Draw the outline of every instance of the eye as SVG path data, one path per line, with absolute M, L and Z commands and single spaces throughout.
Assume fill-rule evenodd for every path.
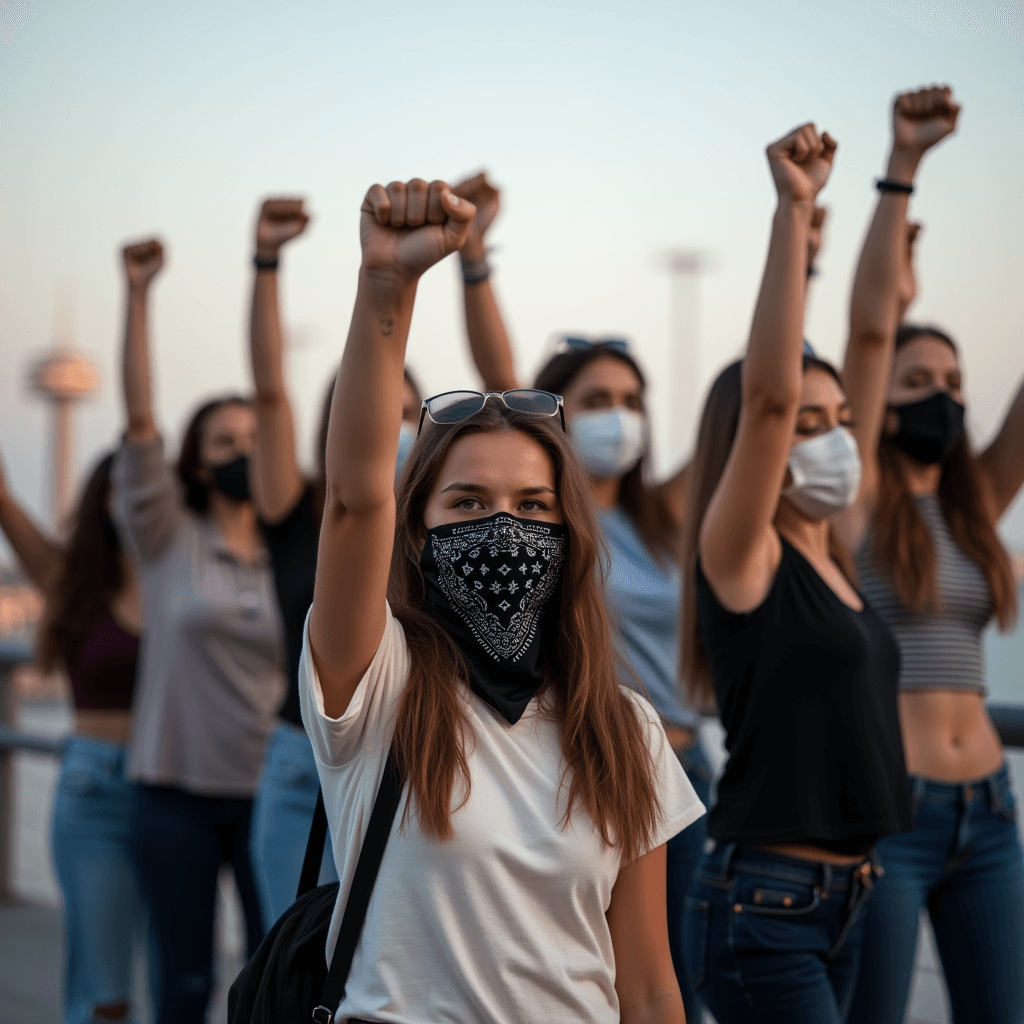
M 469 496 L 459 499 L 453 504 L 453 508 L 465 510 L 473 510 L 482 509 L 483 505 L 478 498 Z
M 520 509 L 525 512 L 540 512 L 549 510 L 549 506 L 540 500 L 531 498 L 523 501 L 520 505 Z
M 582 408 L 590 410 L 608 408 L 611 403 L 608 394 L 597 392 L 586 395 L 581 402 Z

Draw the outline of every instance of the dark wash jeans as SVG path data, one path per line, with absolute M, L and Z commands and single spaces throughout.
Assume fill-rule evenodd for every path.
M 199 796 L 176 788 L 136 784 L 131 854 L 148 917 L 156 977 L 150 982 L 156 1024 L 204 1024 L 213 978 L 214 924 L 218 873 L 222 862 L 232 865 L 246 924 L 247 956 L 253 955 L 263 935 L 259 900 L 249 854 L 250 799 Z
M 863 917 L 860 911 L 871 890 L 876 870 L 870 861 L 848 866 L 835 866 L 728 843 L 720 843 L 702 857 L 687 899 L 685 942 L 690 982 L 720 1024 L 843 1024 L 852 995 L 860 958 Z
M 694 873 L 702 855 L 707 836 L 707 816 L 706 814 L 667 842 L 667 912 L 671 955 L 683 999 L 688 1024 L 700 1024 L 701 1016 L 700 1002 L 689 983 L 685 966 L 684 926 L 687 896 Z M 698 739 L 692 746 L 674 751 L 701 801 L 707 807 L 710 802 L 710 790 L 713 772 L 705 750 Z
M 896 1024 L 903 1021 L 913 970 L 920 910 L 927 906 L 942 960 L 954 1024 L 1020 1024 L 1024 1021 L 1024 858 L 1016 822 L 1016 806 L 1006 766 L 986 779 L 966 784 L 945 784 L 911 777 L 917 829 L 881 841 L 876 850 L 885 870 L 866 913 L 863 962 L 849 1019 L 852 1024 Z

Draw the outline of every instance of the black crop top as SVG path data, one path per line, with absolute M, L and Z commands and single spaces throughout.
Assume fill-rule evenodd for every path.
M 272 567 L 276 591 L 284 625 L 287 678 L 287 692 L 279 715 L 285 721 L 302 728 L 298 688 L 298 671 L 303 642 L 305 619 L 313 599 L 319 539 L 319 521 L 314 513 L 311 486 L 307 486 L 294 506 L 279 523 L 261 523 Z
M 68 674 L 73 693 L 75 706 L 79 710 L 130 710 L 134 691 L 138 663 L 139 637 L 123 629 L 109 611 L 93 623 L 83 641 L 74 665 L 68 666 Z
M 719 603 L 698 564 L 697 609 L 700 632 L 709 662 L 729 756 L 718 790 L 718 801 L 710 814 L 710 833 L 715 839 L 753 844 L 807 843 L 848 854 L 862 853 L 882 837 L 914 827 L 897 708 L 900 654 L 892 633 L 867 603 L 860 613 L 845 604 L 794 546 L 783 540 L 781 562 L 774 582 L 762 605 L 747 614 L 732 614 Z

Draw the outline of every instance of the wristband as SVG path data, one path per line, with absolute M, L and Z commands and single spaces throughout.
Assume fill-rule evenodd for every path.
M 913 194 L 914 190 L 913 185 L 889 179 L 877 179 L 875 185 L 876 189 L 882 193 L 891 193 L 909 195 Z
M 261 256 L 258 252 L 253 257 L 253 264 L 258 271 L 263 270 L 277 270 L 279 265 L 279 260 L 278 256 L 270 257 Z
M 491 269 L 486 256 L 485 256 L 475 260 L 460 260 L 463 282 L 466 287 L 482 283 L 490 278 Z

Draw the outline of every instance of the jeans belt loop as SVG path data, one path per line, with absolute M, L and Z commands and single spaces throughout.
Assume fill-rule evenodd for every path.
M 821 866 L 822 870 L 821 891 L 823 895 L 829 894 L 832 887 L 833 876 L 832 865 L 827 862 L 822 862 Z
M 730 842 L 724 848 L 722 858 L 721 872 L 720 877 L 722 881 L 727 881 L 732 858 L 737 848 L 736 842 Z

